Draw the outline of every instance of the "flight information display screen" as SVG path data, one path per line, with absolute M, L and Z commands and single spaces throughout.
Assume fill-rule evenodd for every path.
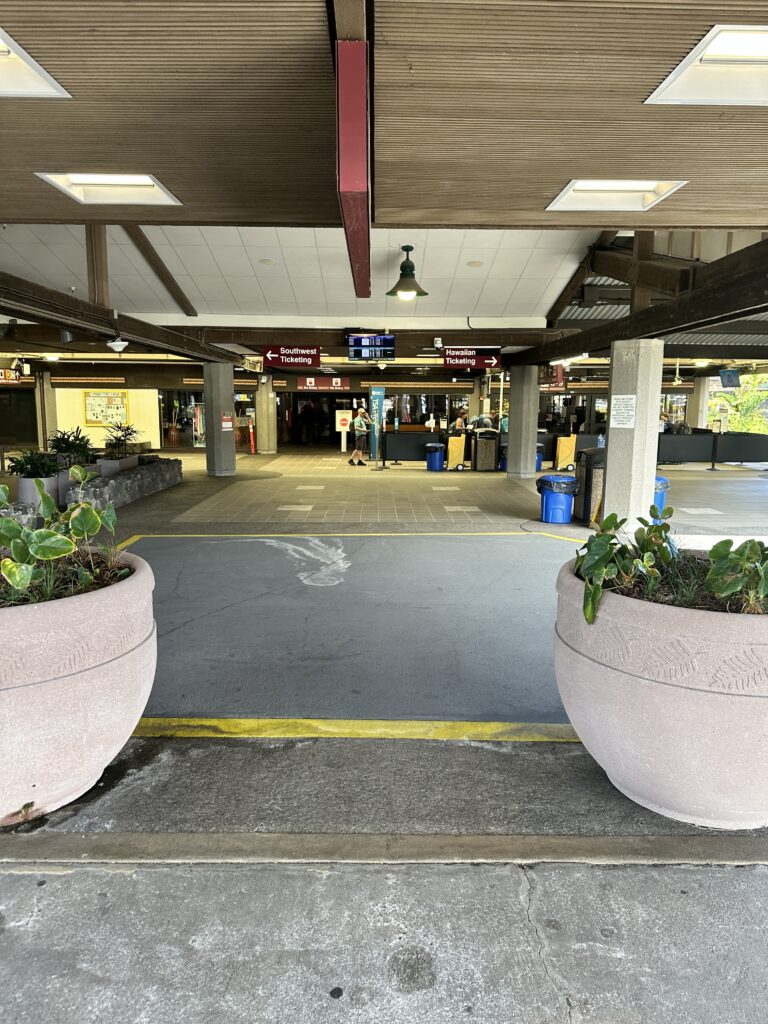
M 348 356 L 350 360 L 362 361 L 371 360 L 390 360 L 395 358 L 395 334 L 351 333 L 347 335 L 348 349 Z

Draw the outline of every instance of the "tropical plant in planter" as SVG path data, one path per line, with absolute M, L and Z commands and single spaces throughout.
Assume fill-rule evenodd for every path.
M 18 498 L 20 502 L 38 507 L 40 503 L 39 492 L 34 482 L 36 478 L 42 480 L 44 489 L 55 501 L 58 497 L 58 462 L 56 456 L 49 453 L 30 449 L 8 459 L 8 472 L 19 478 L 17 488 Z
M 114 423 L 110 425 L 104 447 L 104 457 L 99 463 L 102 476 L 112 476 L 118 472 L 138 466 L 139 456 L 132 451 L 136 440 L 140 436 L 140 432 L 134 425 Z
M 768 550 L 761 541 L 721 541 L 708 552 L 679 550 L 670 533 L 671 509 L 651 508 L 650 520 L 643 519 L 631 539 L 622 533 L 626 522 L 611 514 L 559 574 L 555 659 L 557 680 L 564 706 L 580 738 L 618 789 L 640 804 L 668 816 L 701 825 L 724 828 L 751 828 L 768 825 L 768 625 Z
M 49 812 L 88 790 L 128 739 L 145 706 L 155 674 L 156 636 L 152 610 L 153 574 L 144 560 L 93 543 L 102 529 L 114 534 L 116 516 L 112 505 L 100 510 L 87 501 L 77 500 L 61 513 L 39 479 L 35 481 L 44 525 L 34 530 L 8 516 L 8 489 L 0 486 L 0 626 L 4 639 L 4 656 L 0 664 L 0 748 L 3 752 L 3 769 L 0 773 L 0 824 L 11 824 Z M 71 469 L 72 479 L 81 486 L 94 476 L 77 465 Z
M 79 426 L 72 430 L 58 430 L 49 437 L 47 443 L 49 451 L 55 454 L 67 465 L 78 464 L 82 466 L 95 463 L 98 453 L 89 436 L 83 433 Z

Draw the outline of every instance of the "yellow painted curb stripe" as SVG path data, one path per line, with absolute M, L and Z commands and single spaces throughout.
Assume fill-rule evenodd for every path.
M 211 738 L 296 738 L 393 739 L 516 742 L 580 742 L 571 725 L 540 723 L 392 720 L 257 718 L 189 718 L 143 717 L 133 734 L 138 737 Z
M 274 538 L 306 537 L 311 536 L 340 538 L 393 537 L 449 537 L 455 539 L 468 537 L 543 537 L 578 544 L 582 542 L 577 537 L 567 537 L 550 533 L 525 531 L 481 532 L 408 532 L 322 533 L 310 530 L 305 530 L 300 532 L 284 533 L 233 533 L 229 534 L 197 533 L 170 534 L 166 533 L 136 534 L 118 544 L 116 550 L 123 550 L 143 539 L 201 539 Z

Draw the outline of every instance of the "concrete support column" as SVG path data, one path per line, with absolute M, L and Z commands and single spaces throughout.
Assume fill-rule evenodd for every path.
M 707 428 L 708 405 L 710 382 L 710 377 L 696 377 L 693 392 L 687 396 L 686 421 L 690 427 Z
M 469 398 L 468 419 L 479 416 L 481 411 L 481 380 L 478 378 L 473 381 L 473 391 Z
M 255 396 L 256 420 L 256 437 L 257 453 L 262 454 L 275 454 L 277 449 L 277 415 L 276 396 L 273 389 L 272 376 L 261 377 L 259 387 Z
M 38 439 L 38 444 L 41 449 L 47 450 L 47 440 L 57 429 L 56 396 L 51 384 L 51 375 L 49 371 L 41 371 L 36 374 L 36 391 L 35 396 Z
M 232 363 L 207 363 L 203 366 L 206 437 L 206 461 L 208 476 L 227 476 L 234 475 L 236 471 L 235 436 L 234 429 L 234 368 Z
M 507 475 L 514 479 L 526 479 L 535 477 L 536 444 L 539 402 L 539 392 L 536 366 L 515 366 L 510 368 L 509 391 L 508 464 Z
M 612 344 L 611 353 L 609 408 L 605 478 L 602 516 L 613 512 L 628 520 L 627 530 L 633 532 L 638 515 L 646 517 L 653 500 L 659 440 L 659 414 L 663 364 L 664 343 L 662 339 L 619 340 Z

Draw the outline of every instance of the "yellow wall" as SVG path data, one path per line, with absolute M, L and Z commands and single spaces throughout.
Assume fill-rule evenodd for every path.
M 56 399 L 57 429 L 71 430 L 79 425 L 97 448 L 103 447 L 107 432 L 107 428 L 85 424 L 85 390 L 122 390 L 117 388 L 111 389 L 107 387 L 82 389 L 66 387 L 54 388 Z M 152 448 L 160 448 L 159 409 L 159 398 L 157 389 L 130 389 L 128 393 L 128 421 L 140 431 L 137 442 L 150 442 Z

